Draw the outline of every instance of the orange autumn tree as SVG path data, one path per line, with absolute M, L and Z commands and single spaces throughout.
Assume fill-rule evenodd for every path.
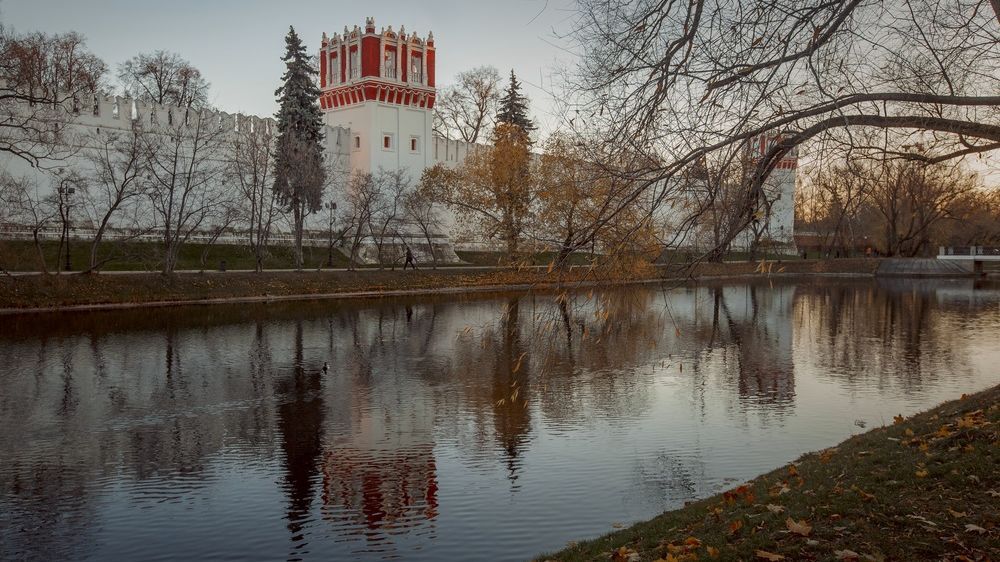
M 546 141 L 543 153 L 535 160 L 536 206 L 533 237 L 546 246 L 558 248 L 555 265 L 567 266 L 569 255 L 578 250 L 590 251 L 595 264 L 620 266 L 625 271 L 634 271 L 635 266 L 648 264 L 655 255 L 656 247 L 651 210 L 645 199 L 633 197 L 631 182 L 623 171 L 633 167 L 635 155 L 623 150 L 610 155 L 601 151 L 599 144 L 571 135 L 555 133 Z
M 426 171 L 422 180 L 425 187 L 433 191 L 435 199 L 450 207 L 455 213 L 459 228 L 468 234 L 501 243 L 509 260 L 515 260 L 531 224 L 536 191 L 531 175 L 530 136 L 524 129 L 511 123 L 499 122 L 493 131 L 491 146 L 477 146 L 458 168 L 451 170 L 439 165 Z

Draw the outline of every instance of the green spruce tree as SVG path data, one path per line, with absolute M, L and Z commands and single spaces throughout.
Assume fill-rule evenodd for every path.
M 287 212 L 292 212 L 295 241 L 295 262 L 297 270 L 303 267 L 302 250 L 303 229 L 306 217 L 322 208 L 323 191 L 326 181 L 322 149 L 322 117 L 318 102 L 320 93 L 313 77 L 318 73 L 311 65 L 305 48 L 295 30 L 290 26 L 286 39 L 286 52 L 282 59 L 287 67 L 282 77 L 283 84 L 275 93 L 281 108 L 276 115 L 278 131 L 275 156 L 275 178 L 274 189 Z
M 528 99 L 520 92 L 521 84 L 517 79 L 513 70 L 511 70 L 509 85 L 500 103 L 500 109 L 496 118 L 497 122 L 502 123 L 506 123 L 518 126 L 524 133 L 529 133 L 535 129 L 533 122 L 528 116 Z

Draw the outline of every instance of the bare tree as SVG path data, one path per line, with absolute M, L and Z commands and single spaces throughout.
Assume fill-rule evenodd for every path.
M 456 139 L 475 144 L 480 138 L 488 137 L 492 131 L 494 117 L 497 112 L 501 96 L 501 78 L 497 68 L 490 66 L 482 66 L 457 74 L 456 83 L 442 90 L 436 99 L 434 128 L 437 133 L 446 138 Z
M 246 121 L 233 136 L 229 148 L 227 176 L 230 182 L 237 186 L 241 195 L 249 245 L 254 255 L 256 271 L 262 272 L 272 226 L 279 213 L 278 196 L 273 189 L 273 163 L 274 129 L 270 121 Z
M 84 198 L 91 215 L 95 220 L 96 228 L 91 244 L 89 262 L 89 271 L 95 271 L 102 265 L 98 258 L 98 252 L 108 228 L 112 226 L 116 215 L 130 206 L 134 206 L 144 194 L 143 177 L 148 169 L 148 159 L 147 142 L 143 135 L 147 134 L 138 121 L 133 121 L 128 131 L 106 129 L 93 132 L 88 136 L 86 156 L 94 170 Z
M 400 238 L 401 233 L 399 229 L 404 199 L 409 190 L 411 180 L 407 169 L 386 170 L 381 168 L 373 177 L 375 187 L 373 196 L 368 199 L 371 209 L 366 214 L 368 232 L 376 248 L 377 259 L 380 269 L 384 268 L 386 264 L 394 265 L 400 257 L 397 253 L 390 254 L 388 249 L 393 248 L 393 242 Z
M 63 160 L 74 153 L 74 143 L 66 141 L 66 125 L 74 119 L 76 113 L 93 106 L 95 95 L 101 91 L 106 67 L 103 61 L 87 51 L 84 38 L 76 33 L 49 35 L 38 33 L 18 35 L 0 26 L 0 152 L 23 160 L 34 167 L 50 165 L 54 161 Z
M 910 161 L 889 161 L 882 163 L 873 163 L 861 171 L 872 205 L 877 209 L 883 220 L 885 250 L 890 255 L 915 256 L 929 253 L 932 228 L 940 221 L 949 217 L 956 201 L 977 187 L 974 176 L 958 168 L 953 164 L 929 164 Z
M 192 109 L 174 119 L 172 123 L 163 124 L 152 134 L 144 136 L 149 163 L 149 183 L 147 192 L 162 235 L 164 252 L 162 269 L 165 274 L 171 274 L 176 266 L 179 250 L 195 231 L 204 226 L 225 198 L 220 188 L 224 167 L 218 158 L 226 132 L 217 115 L 210 115 Z
M 371 220 L 371 215 L 377 205 L 377 201 L 380 196 L 373 174 L 366 172 L 357 171 L 351 175 L 346 189 L 348 233 L 350 238 L 349 269 L 354 270 L 359 260 L 359 251 L 366 235 L 366 229 Z
M 691 0 L 684 2 L 582 0 L 575 33 L 582 47 L 580 72 L 570 86 L 583 94 L 574 97 L 576 126 L 602 132 L 609 145 L 647 155 L 648 167 L 631 171 L 636 192 L 661 190 L 657 198 L 662 202 L 683 189 L 677 179 L 683 170 L 707 155 L 768 135 L 773 141 L 764 147 L 743 187 L 750 193 L 741 214 L 743 226 L 751 225 L 767 176 L 794 147 L 837 131 L 850 144 L 855 132 L 874 129 L 939 137 L 950 145 L 931 157 L 899 146 L 891 149 L 907 159 L 941 161 L 1000 147 L 1000 72 L 996 12 L 981 1 L 904 0 L 835 2 L 787 0 Z
M 436 269 L 438 262 L 438 258 L 433 241 L 433 236 L 441 230 L 440 214 L 435 207 L 433 195 L 427 185 L 422 180 L 416 189 L 406 194 L 403 205 L 405 218 L 418 229 L 424 238 L 432 263 L 432 268 Z
M 49 270 L 41 241 L 42 232 L 48 227 L 59 219 L 59 205 L 54 195 L 43 196 L 39 195 L 39 187 L 33 179 L 12 177 L 4 173 L 0 178 L 0 185 L 4 186 L 4 199 L 1 201 L 7 209 L 9 219 L 28 227 L 31 231 L 34 246 L 37 254 L 39 267 L 43 273 L 47 274 Z
M 210 85 L 193 65 L 178 54 L 162 50 L 158 50 L 150 53 L 141 53 L 121 64 L 118 70 L 118 78 L 126 94 L 139 100 L 168 105 L 191 108 L 202 108 L 207 106 Z

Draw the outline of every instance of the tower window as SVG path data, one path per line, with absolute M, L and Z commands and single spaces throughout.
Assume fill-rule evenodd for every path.
M 414 136 L 410 138 L 410 152 L 417 153 L 420 149 L 419 141 L 419 137 Z
M 361 146 L 361 140 L 359 135 L 355 135 L 353 138 L 353 146 L 354 150 L 360 150 Z
M 328 74 L 328 78 L 327 80 L 328 84 L 335 85 L 341 83 L 340 67 L 336 52 L 329 55 Z
M 422 60 L 422 56 L 413 53 L 410 57 L 409 82 L 420 83 L 423 83 Z
M 360 70 L 361 72 L 359 54 L 357 49 L 350 52 L 350 79 L 356 79 L 360 77 Z
M 395 79 L 397 77 L 396 72 L 396 54 L 395 50 L 390 50 L 387 48 L 384 54 L 384 69 L 383 76 L 389 78 Z
M 383 134 L 383 150 L 394 150 L 393 135 L 389 134 Z

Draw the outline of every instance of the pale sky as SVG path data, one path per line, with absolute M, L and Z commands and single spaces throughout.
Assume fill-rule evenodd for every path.
M 405 25 L 407 31 L 424 36 L 432 29 L 436 41 L 438 87 L 449 84 L 456 73 L 481 65 L 495 65 L 505 77 L 513 68 L 525 85 L 533 116 L 543 130 L 549 129 L 552 103 L 547 93 L 553 69 L 573 59 L 556 35 L 565 30 L 573 15 L 574 0 L 515 0 L 493 1 L 405 0 L 346 1 L 288 0 L 279 2 L 255 0 L 176 0 L 165 2 L 142 0 L 0 0 L 0 21 L 18 31 L 64 32 L 74 30 L 86 35 L 89 49 L 107 62 L 113 74 L 119 63 L 138 53 L 163 49 L 176 52 L 196 66 L 212 84 L 212 103 L 225 111 L 271 116 L 277 109 L 274 96 L 283 68 L 284 35 L 292 24 L 312 54 L 317 50 L 323 31 L 331 35 L 355 24 L 363 27 L 366 16 L 375 16 L 376 27 Z

